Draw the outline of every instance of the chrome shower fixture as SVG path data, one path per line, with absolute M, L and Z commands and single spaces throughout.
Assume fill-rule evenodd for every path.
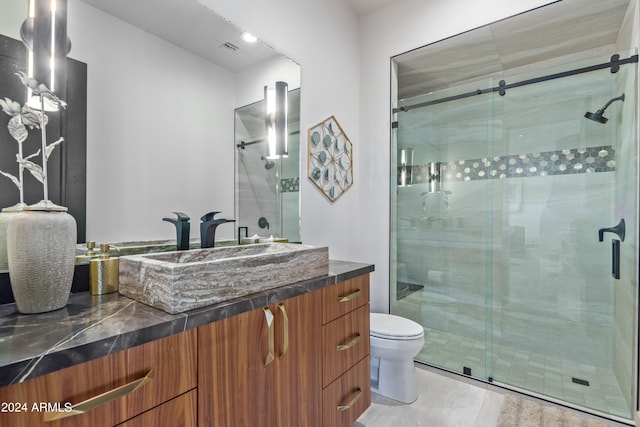
M 275 166 L 275 162 L 266 158 L 267 157 L 261 156 L 261 160 L 264 160 L 265 162 L 264 168 L 268 170 L 271 169 Z
M 603 116 L 605 110 L 614 102 L 619 100 L 624 102 L 625 98 L 624 92 L 621 96 L 614 98 L 610 100 L 601 108 L 596 111 L 596 113 L 586 112 L 584 117 L 602 124 L 605 124 L 609 119 Z

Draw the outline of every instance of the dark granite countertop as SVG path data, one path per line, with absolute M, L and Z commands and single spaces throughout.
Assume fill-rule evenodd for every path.
M 72 294 L 66 307 L 52 312 L 34 315 L 22 315 L 18 313 L 15 304 L 0 305 L 0 387 L 17 383 L 64 368 L 105 356 L 257 308 L 318 289 L 374 271 L 374 265 L 331 260 L 329 266 L 329 275 L 249 295 L 176 315 L 169 314 L 115 293 L 95 297 L 86 292 Z

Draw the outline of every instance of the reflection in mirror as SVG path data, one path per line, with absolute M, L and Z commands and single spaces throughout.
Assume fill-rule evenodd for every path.
M 271 236 L 285 238 L 290 242 L 300 242 L 299 221 L 299 169 L 300 129 L 299 115 L 300 89 L 288 92 L 288 156 L 275 159 L 267 159 L 267 147 L 265 123 L 265 104 L 264 100 L 236 109 L 235 118 L 236 167 L 236 201 L 237 225 L 246 229 L 241 229 L 243 237 L 259 236 L 266 239 Z
M 287 81 L 290 89 L 300 87 L 299 66 L 258 41 L 252 44 L 245 42 L 237 28 L 195 0 L 68 0 L 68 35 L 74 41 L 69 57 L 87 65 L 86 104 L 86 238 L 100 243 L 175 239 L 175 229 L 161 219 L 176 211 L 186 212 L 192 219 L 192 239 L 197 239 L 199 217 L 210 211 L 222 211 L 221 216 L 235 219 L 233 157 L 234 108 L 262 100 L 264 86 L 279 80 Z M 5 30 L 4 13 L 0 31 L 14 39 L 24 17 L 16 18 L 14 31 Z M 236 227 L 220 228 L 219 239 L 236 239 Z M 26 11 L 27 0 L 8 0 L 18 10 Z M 291 155 L 296 164 L 298 157 Z

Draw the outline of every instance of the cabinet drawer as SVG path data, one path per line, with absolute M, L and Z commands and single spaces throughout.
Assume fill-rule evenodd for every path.
M 323 391 L 323 427 L 348 427 L 353 425 L 360 415 L 369 407 L 371 402 L 370 381 L 370 364 L 369 357 L 367 356 L 342 376 Z
M 0 402 L 24 402 L 29 410 L 23 413 L 0 413 L 0 426 L 24 427 L 43 426 L 51 427 L 66 426 L 114 426 L 139 414 L 197 387 L 196 368 L 196 330 L 191 330 L 78 365 L 64 369 L 17 384 L 0 388 Z M 152 378 L 138 389 L 116 399 L 97 406 L 87 412 L 45 423 L 44 413 L 30 410 L 34 404 L 60 405 L 64 409 L 66 403 L 76 404 L 134 382 L 146 376 L 153 369 Z
M 366 305 L 322 327 L 323 357 L 323 386 L 325 387 L 366 356 L 370 350 L 369 323 L 369 306 Z
M 160 426 L 183 427 L 196 427 L 197 421 L 196 409 L 197 399 L 197 394 L 196 389 L 177 397 L 130 420 L 118 425 L 118 427 L 139 427 Z
M 330 322 L 347 313 L 369 303 L 369 275 L 363 275 L 322 289 L 323 309 L 323 324 Z

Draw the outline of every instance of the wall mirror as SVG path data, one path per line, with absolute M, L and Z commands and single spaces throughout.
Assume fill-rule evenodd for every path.
M 185 211 L 191 218 L 191 238 L 198 237 L 200 217 L 209 211 L 222 211 L 221 216 L 232 219 L 237 215 L 234 197 L 234 109 L 262 100 L 264 86 L 279 80 L 287 81 L 290 90 L 300 87 L 300 67 L 294 62 L 260 42 L 246 43 L 240 30 L 196 0 L 68 0 L 68 33 L 73 45 L 69 57 L 86 64 L 86 232 L 81 234 L 88 240 L 107 243 L 141 240 L 173 239 L 176 235 L 172 225 L 161 220 L 175 211 Z M 26 16 L 27 0 L 8 0 L 14 19 L 4 16 L 0 23 L 0 34 L 14 40 L 19 38 L 19 26 Z M 0 158 L 15 157 L 14 146 L 4 143 L 0 147 Z M 218 231 L 220 238 L 236 238 L 236 227 L 231 225 Z

